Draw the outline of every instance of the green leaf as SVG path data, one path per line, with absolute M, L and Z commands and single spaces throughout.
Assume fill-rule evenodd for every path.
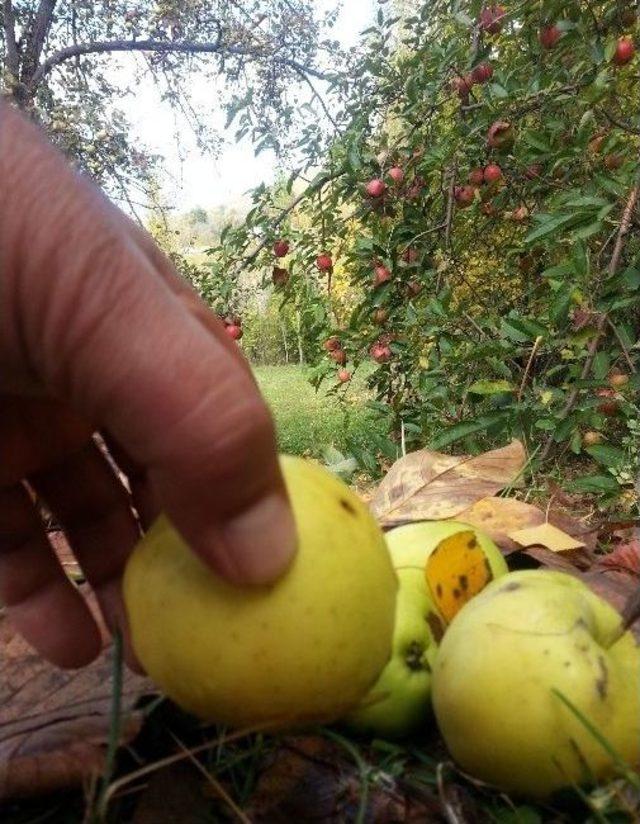
M 530 244 L 556 232 L 560 229 L 573 223 L 578 221 L 579 217 L 573 212 L 572 214 L 561 214 L 544 220 L 539 227 L 533 230 L 525 237 L 524 242 Z
M 488 380 L 482 380 L 474 382 L 470 387 L 468 391 L 473 394 L 480 395 L 491 395 L 501 393 L 507 393 L 515 391 L 515 389 L 507 380 L 498 380 L 494 381 Z
M 566 485 L 571 490 L 593 493 L 615 493 L 619 491 L 619 485 L 615 479 L 609 475 L 592 475 L 579 478 Z
M 606 377 L 610 367 L 610 360 L 608 354 L 603 351 L 598 351 L 595 356 L 593 361 L 592 370 L 594 376 L 597 380 L 601 380 Z
M 601 464 L 607 467 L 616 467 L 625 461 L 625 452 L 620 448 L 606 444 L 598 444 L 586 448 L 585 451 Z
M 472 434 L 484 431 L 495 424 L 505 419 L 503 412 L 498 414 L 488 415 L 471 421 L 467 421 L 451 426 L 433 439 L 430 444 L 431 449 L 440 449 Z

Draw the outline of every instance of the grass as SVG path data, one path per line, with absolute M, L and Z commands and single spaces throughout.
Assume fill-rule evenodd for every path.
M 317 392 L 307 380 L 305 368 L 297 365 L 281 366 L 256 366 L 253 371 L 262 392 L 272 411 L 275 420 L 280 450 L 291 454 L 321 458 L 328 447 L 333 447 L 344 453 L 349 452 L 349 443 L 366 444 L 373 429 L 379 430 L 381 423 L 374 421 L 374 413 L 365 407 L 369 395 L 365 383 L 365 377 L 357 375 L 346 390 L 340 389 L 340 394 L 344 393 L 346 404 L 340 401 L 338 394 L 329 392 L 323 386 Z

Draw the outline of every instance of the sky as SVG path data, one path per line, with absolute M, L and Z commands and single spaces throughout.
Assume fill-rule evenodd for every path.
M 245 192 L 262 182 L 269 183 L 274 179 L 276 169 L 273 154 L 265 152 L 255 158 L 250 141 L 235 142 L 232 126 L 223 149 L 216 157 L 203 154 L 198 148 L 188 127 L 181 128 L 170 105 L 162 101 L 158 90 L 150 79 L 139 85 L 134 95 L 124 99 L 119 103 L 131 123 L 134 140 L 137 136 L 148 148 L 164 157 L 167 176 L 164 187 L 165 196 L 178 213 L 199 206 L 206 208 L 237 203 Z M 344 0 L 343 7 L 332 35 L 346 47 L 357 42 L 359 33 L 372 22 L 377 4 L 376 0 Z M 192 92 L 195 101 L 210 107 L 211 91 L 206 82 L 196 76 L 193 81 Z M 317 6 L 321 11 L 335 8 L 338 0 L 317 0 Z M 220 127 L 224 126 L 224 115 L 214 108 L 211 112 L 212 123 Z M 175 137 L 177 124 L 181 131 L 179 144 Z

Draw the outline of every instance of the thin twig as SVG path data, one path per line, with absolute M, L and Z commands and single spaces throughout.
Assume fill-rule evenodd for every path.
M 242 824 L 252 824 L 250 819 L 236 803 L 224 787 L 198 760 L 192 753 L 176 736 L 171 733 L 173 739 L 190 761 L 212 786 L 215 792 L 227 805 L 233 813 Z
M 620 335 L 617 328 L 609 318 L 608 323 L 614 334 L 622 350 L 625 359 L 629 368 L 632 373 L 636 373 L 637 371 L 635 366 L 630 356 L 627 348 L 625 343 Z
M 540 344 L 542 341 L 542 336 L 537 336 L 535 340 L 528 360 L 524 372 L 517 396 L 517 401 L 520 402 L 522 397 L 532 363 Z

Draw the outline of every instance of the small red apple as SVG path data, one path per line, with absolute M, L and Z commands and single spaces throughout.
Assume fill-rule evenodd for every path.
M 616 65 L 621 66 L 625 65 L 631 61 L 635 52 L 635 47 L 633 39 L 629 36 L 623 36 L 618 39 L 616 46 L 615 52 L 613 57 L 613 61 Z
M 373 313 L 373 319 L 376 324 L 380 325 L 384 325 L 388 318 L 389 314 L 388 310 L 384 308 L 377 308 Z
M 326 340 L 323 344 L 324 349 L 328 351 L 333 351 L 341 348 L 341 342 L 337 336 L 332 336 Z
M 468 176 L 468 183 L 474 186 L 479 186 L 483 184 L 484 180 L 484 173 L 482 168 L 476 168 L 471 170 Z
M 413 247 L 407 247 L 403 252 L 401 256 L 402 261 L 409 264 L 415 263 L 419 258 L 419 254 L 418 250 Z
M 601 150 L 604 142 L 607 136 L 607 132 L 600 132 L 590 139 L 588 146 L 588 151 L 592 154 L 598 154 Z
M 339 370 L 337 374 L 338 380 L 342 383 L 348 383 L 351 379 L 351 373 L 347 370 L 343 368 Z
M 629 375 L 624 373 L 618 372 L 612 372 L 609 376 L 609 383 L 611 387 L 618 390 L 625 386 L 629 383 Z
M 333 266 L 332 258 L 326 253 L 321 253 L 316 259 L 316 265 L 319 271 L 324 272 L 328 272 L 332 270 Z
M 463 76 L 456 76 L 451 82 L 452 90 L 456 92 L 461 100 L 465 103 L 468 99 L 470 90 L 475 82 L 471 74 L 467 74 Z
M 506 11 L 505 7 L 501 5 L 490 5 L 481 10 L 479 18 L 480 28 L 491 34 L 496 34 L 500 32 L 502 28 Z
M 473 186 L 467 185 L 459 186 L 454 187 L 454 196 L 457 206 L 462 209 L 470 206 L 473 204 L 475 196 L 475 190 Z
M 329 354 L 332 359 L 338 364 L 342 366 L 346 365 L 347 358 L 346 353 L 341 349 L 336 349 L 332 350 Z
M 415 297 L 421 292 L 422 286 L 417 280 L 412 280 L 407 283 L 406 288 L 407 293 L 410 298 Z
M 274 267 L 272 273 L 272 280 L 273 284 L 277 287 L 284 286 L 288 283 L 290 275 L 288 270 L 284 268 L 278 267 Z
M 521 222 L 527 219 L 529 215 L 529 210 L 525 205 L 521 205 L 512 211 L 511 218 L 516 222 Z
M 602 440 L 602 434 L 596 431 L 591 430 L 586 432 L 582 435 L 582 444 L 587 447 L 599 444 Z
M 605 156 L 603 161 L 604 165 L 609 171 L 613 171 L 619 169 L 623 165 L 624 159 L 621 155 L 612 153 Z
M 375 288 L 391 280 L 392 274 L 390 270 L 383 265 L 377 265 L 374 270 L 374 277 L 373 284 Z
M 240 325 L 235 324 L 229 324 L 225 326 L 225 330 L 228 335 L 234 340 L 239 340 L 243 335 L 243 331 Z
M 395 167 L 390 168 L 388 174 L 390 178 L 395 182 L 393 183 L 399 183 L 403 181 L 404 177 L 404 173 L 402 169 L 397 166 L 393 166 Z
M 502 172 L 500 166 L 494 163 L 489 165 L 485 167 L 483 174 L 484 180 L 487 184 L 492 184 L 498 181 L 502 178 Z
M 596 391 L 596 396 L 603 399 L 596 407 L 597 411 L 604 415 L 609 417 L 614 416 L 617 414 L 619 406 L 616 396 L 616 392 L 612 389 L 603 388 Z
M 290 248 L 288 240 L 282 239 L 278 239 L 273 245 L 273 252 L 276 257 L 280 258 L 286 256 L 288 253 Z
M 383 180 L 376 178 L 371 180 L 367 183 L 365 188 L 367 195 L 373 198 L 378 198 L 382 196 L 386 188 L 386 185 Z
M 541 176 L 542 170 L 542 165 L 538 163 L 528 165 L 524 172 L 525 178 L 531 180 L 535 179 Z
M 487 142 L 491 148 L 501 149 L 510 147 L 512 145 L 514 138 L 512 127 L 508 121 L 495 121 L 490 127 L 488 131 Z
M 477 65 L 472 71 L 472 76 L 476 84 L 482 84 L 488 81 L 493 75 L 493 68 L 490 63 L 486 62 Z
M 554 24 L 543 27 L 539 32 L 539 41 L 543 48 L 548 49 L 552 49 L 562 36 L 562 33 L 558 27 Z
M 391 350 L 388 344 L 381 341 L 376 341 L 370 348 L 370 354 L 373 360 L 380 364 L 388 362 L 391 358 Z

